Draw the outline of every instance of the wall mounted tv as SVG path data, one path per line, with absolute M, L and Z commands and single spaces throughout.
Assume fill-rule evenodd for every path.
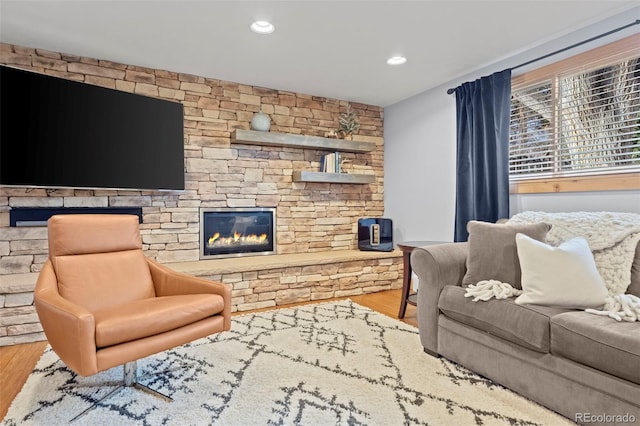
M 184 190 L 184 155 L 183 106 L 179 103 L 124 92 L 8 67 L 0 66 L 0 185 L 4 186 L 136 189 L 159 190 Z

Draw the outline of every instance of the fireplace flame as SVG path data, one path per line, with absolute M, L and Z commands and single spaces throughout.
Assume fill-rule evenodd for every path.
M 268 235 L 264 233 L 259 235 L 254 234 L 244 235 L 235 231 L 232 236 L 226 237 L 221 237 L 219 232 L 215 232 L 208 240 L 208 244 L 210 247 L 215 246 L 228 246 L 232 245 L 255 244 L 263 244 L 268 243 L 267 236 Z

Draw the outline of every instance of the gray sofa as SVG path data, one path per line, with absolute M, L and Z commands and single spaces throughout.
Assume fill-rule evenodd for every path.
M 635 424 L 640 424 L 640 322 L 617 322 L 612 319 L 575 310 L 548 307 L 536 305 L 516 305 L 513 298 L 476 302 L 464 297 L 465 290 L 461 285 L 466 269 L 468 243 L 451 243 L 413 249 L 411 264 L 419 279 L 417 310 L 420 339 L 426 353 L 436 356 L 443 356 L 472 370 L 530 399 L 575 421 L 593 424 L 592 420 L 605 419 L 601 424 L 629 424 L 630 415 L 635 417 Z M 640 244 L 632 268 L 632 280 L 627 292 L 640 297 Z

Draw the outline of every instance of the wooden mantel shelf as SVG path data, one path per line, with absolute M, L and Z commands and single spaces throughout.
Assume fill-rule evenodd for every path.
M 236 129 L 231 134 L 231 142 L 235 143 L 252 145 L 300 148 L 358 153 L 370 152 L 376 150 L 376 144 L 372 142 L 362 141 L 351 141 L 347 140 L 301 135 Z
M 361 184 L 367 184 L 375 182 L 375 176 L 373 175 L 362 174 L 340 173 L 314 172 L 312 171 L 297 171 L 293 173 L 293 182 L 305 182 L 328 183 L 338 183 Z

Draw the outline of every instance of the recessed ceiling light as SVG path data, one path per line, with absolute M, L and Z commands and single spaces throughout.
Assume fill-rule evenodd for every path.
M 265 21 L 254 21 L 250 26 L 251 30 L 259 34 L 267 34 L 272 33 L 275 29 L 274 25 L 269 22 Z
M 392 65 L 399 65 L 404 64 L 407 60 L 405 57 L 401 56 L 393 56 L 387 60 L 387 64 Z

